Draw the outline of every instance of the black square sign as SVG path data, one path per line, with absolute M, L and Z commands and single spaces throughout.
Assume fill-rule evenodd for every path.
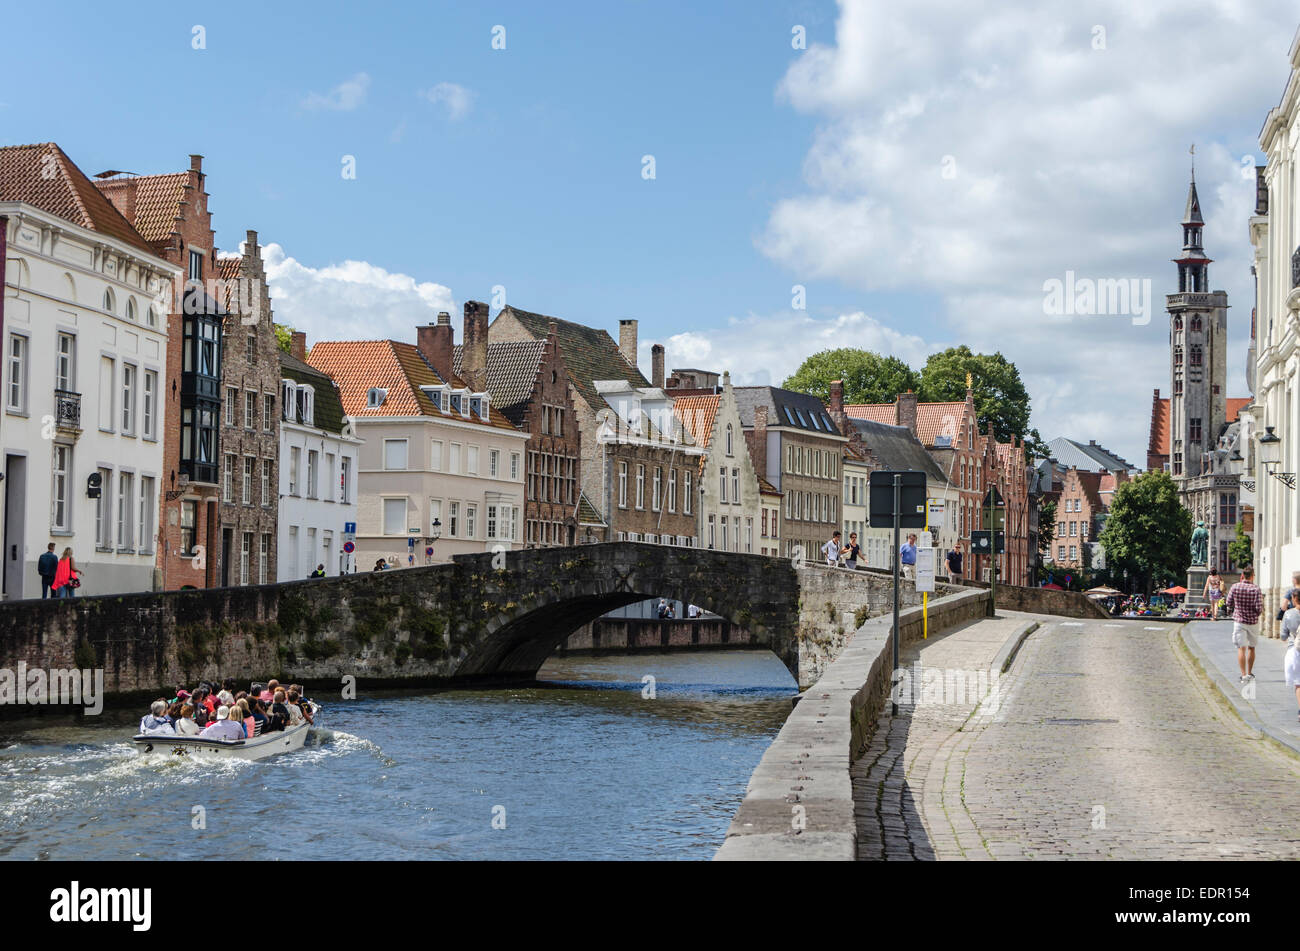
M 868 523 L 874 528 L 888 528 L 893 526 L 894 508 L 894 476 L 900 476 L 900 515 L 899 524 L 901 528 L 924 528 L 926 520 L 927 489 L 925 472 L 877 470 L 870 474 Z

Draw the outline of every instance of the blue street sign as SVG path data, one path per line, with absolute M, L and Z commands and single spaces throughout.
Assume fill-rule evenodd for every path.
M 344 534 L 356 534 L 356 522 L 345 522 L 344 529 Z
M 414 549 L 415 545 L 415 537 L 408 537 L 408 548 Z

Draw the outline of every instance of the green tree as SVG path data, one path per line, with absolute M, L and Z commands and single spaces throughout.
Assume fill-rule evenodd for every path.
M 1228 552 L 1230 560 L 1238 569 L 1253 564 L 1253 549 L 1250 537 L 1245 531 L 1243 521 L 1239 519 L 1236 525 L 1235 538 L 1229 545 Z
M 968 346 L 962 345 L 931 355 L 921 372 L 919 390 L 921 400 L 932 402 L 954 402 L 965 400 L 968 373 L 971 378 L 975 408 L 981 431 L 986 431 L 990 424 L 997 441 L 1006 442 L 1015 437 L 1025 440 L 1031 456 L 1046 457 L 1046 449 L 1037 431 L 1030 428 L 1030 400 L 1017 368 L 1000 353 L 991 354 L 975 354 Z
M 1118 577 L 1124 572 L 1137 581 L 1142 591 L 1150 595 L 1154 582 L 1184 578 L 1191 560 L 1189 546 L 1193 525 L 1191 514 L 1181 505 L 1172 477 L 1162 471 L 1150 471 L 1118 486 L 1111 503 L 1109 516 L 1098 540 L 1105 550 L 1107 564 L 1113 576 Z
M 276 336 L 278 348 L 285 353 L 291 353 L 291 336 L 294 329 L 288 326 L 276 323 L 272 323 Z
M 808 393 L 829 402 L 831 382 L 838 379 L 843 381 L 845 403 L 892 403 L 899 393 L 918 390 L 920 379 L 917 373 L 898 358 L 856 348 L 840 348 L 818 352 L 806 358 L 797 371 L 781 385 L 785 388 Z
M 1057 505 L 1056 500 L 1045 496 L 1039 496 L 1038 505 L 1038 518 L 1039 534 L 1038 545 L 1040 554 L 1046 557 L 1050 555 L 1056 531 L 1056 513 Z

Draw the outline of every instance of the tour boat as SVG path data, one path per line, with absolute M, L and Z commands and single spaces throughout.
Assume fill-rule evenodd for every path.
M 140 753 L 198 757 L 204 760 L 217 759 L 237 759 L 253 761 L 300 749 L 304 745 L 311 725 L 303 722 L 295 726 L 245 739 L 225 740 L 194 735 L 164 734 L 137 734 L 132 739 L 133 744 Z M 313 703 L 313 716 L 319 715 L 319 706 Z

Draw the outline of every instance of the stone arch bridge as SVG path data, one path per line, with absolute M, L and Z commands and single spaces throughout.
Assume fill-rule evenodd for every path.
M 272 675 L 313 684 L 351 675 L 375 685 L 531 681 L 548 656 L 576 629 L 617 607 L 660 596 L 696 604 L 750 631 L 752 642 L 769 646 L 803 687 L 812 684 L 865 616 L 881 615 L 892 608 L 892 579 L 879 573 L 794 565 L 784 558 L 622 542 L 455 557 L 453 563 L 260 586 L 13 603 L 0 608 L 8 630 L 1 666 L 13 668 L 18 660 L 51 667 L 93 665 L 104 667 L 108 692 L 143 694 L 206 678 L 258 679 Z M 911 585 L 904 582 L 904 606 L 918 602 Z

